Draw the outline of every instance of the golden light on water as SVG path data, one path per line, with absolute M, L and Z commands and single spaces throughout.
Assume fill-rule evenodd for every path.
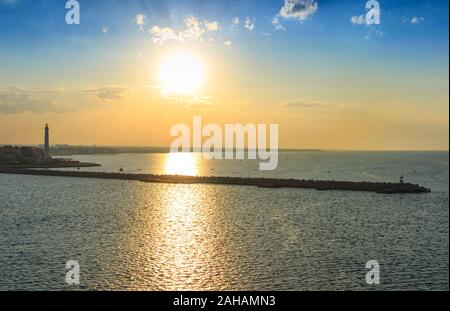
M 166 194 L 168 197 L 165 213 L 165 222 L 167 225 L 162 233 L 161 238 L 166 246 L 166 255 L 170 264 L 172 284 L 168 284 L 168 288 L 174 289 L 180 289 L 180 285 L 187 280 L 187 287 L 194 286 L 195 271 L 200 272 L 205 261 L 201 255 L 205 253 L 203 248 L 203 244 L 198 240 L 203 234 L 205 222 L 197 207 L 199 193 L 187 187 L 171 187 Z M 185 277 L 185 281 L 181 280 Z
M 199 174 L 199 155 L 195 153 L 168 153 L 165 164 L 164 169 L 165 174 L 170 175 L 185 175 L 194 176 Z

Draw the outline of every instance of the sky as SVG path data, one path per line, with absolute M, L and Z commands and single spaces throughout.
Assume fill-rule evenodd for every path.
M 50 124 L 52 144 L 135 146 L 169 146 L 174 139 L 170 134 L 171 127 L 178 123 L 192 124 L 192 116 L 202 116 L 203 123 L 279 124 L 279 147 L 360 150 L 448 150 L 449 132 L 448 110 L 449 97 L 448 0 L 380 0 L 380 24 L 366 24 L 366 0 L 241 0 L 176 0 L 168 1 L 146 0 L 80 0 L 80 24 L 66 24 L 66 0 L 0 0 L 0 144 L 42 144 L 44 123 Z M 161 78 L 163 70 L 186 75 L 181 81 Z M 176 61 L 178 55 L 188 55 L 188 60 L 167 68 L 163 64 Z M 180 92 L 180 84 L 189 89 Z

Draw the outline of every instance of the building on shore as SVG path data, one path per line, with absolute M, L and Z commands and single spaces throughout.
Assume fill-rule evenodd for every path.
M 49 129 L 47 124 L 46 124 L 44 136 L 44 148 L 35 147 L 27 146 L 4 146 L 0 147 L 0 165 L 28 165 L 45 164 L 49 164 L 52 160 L 50 155 L 49 136 Z
M 24 146 L 5 146 L 0 148 L 0 165 L 21 165 L 40 164 L 44 163 L 44 153 L 41 148 Z

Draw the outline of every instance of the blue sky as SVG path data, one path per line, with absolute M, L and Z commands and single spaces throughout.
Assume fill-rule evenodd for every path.
M 238 51 L 235 63 L 251 65 L 256 69 L 260 63 L 265 63 L 275 71 L 285 69 L 288 76 L 290 65 L 304 59 L 309 61 L 300 67 L 310 74 L 333 71 L 359 71 L 362 66 L 381 76 L 383 66 L 387 73 L 393 69 L 392 77 L 400 71 L 415 75 L 439 73 L 439 79 L 447 73 L 442 64 L 448 64 L 448 2 L 439 0 L 391 0 L 380 1 L 381 11 L 381 24 L 368 26 L 351 23 L 352 17 L 365 14 L 365 0 L 338 1 L 334 0 L 292 0 L 317 4 L 317 9 L 302 21 L 295 17 L 285 18 L 279 14 L 285 4 L 284 0 L 273 1 L 247 0 L 240 1 L 218 0 L 211 1 L 189 0 L 160 1 L 156 0 L 98 0 L 94 1 L 80 0 L 81 10 L 81 25 L 69 25 L 65 24 L 65 0 L 0 0 L 0 57 L 0 61 L 8 75 L 0 76 L 0 84 L 30 85 L 37 83 L 51 85 L 80 83 L 71 79 L 61 81 L 65 74 L 56 69 L 70 67 L 66 60 L 71 59 L 73 73 L 83 67 L 98 68 L 97 72 L 104 72 L 97 60 L 104 59 L 109 68 L 117 65 L 117 70 L 123 72 L 122 68 L 132 54 L 156 50 L 158 45 L 153 44 L 149 31 L 153 26 L 168 27 L 176 32 L 183 31 L 186 17 L 192 16 L 201 21 L 218 22 L 218 30 L 202 34 L 202 40 L 214 40 L 215 48 L 229 41 Z M 145 24 L 139 32 L 135 17 L 139 14 L 145 15 Z M 110 75 L 103 83 L 116 84 L 121 82 Z M 47 70 L 51 66 L 54 72 L 42 78 L 38 72 Z M 283 29 L 276 29 L 273 23 L 275 17 Z M 246 19 L 255 27 L 250 30 L 245 27 Z M 240 25 L 235 26 L 231 23 L 237 16 Z M 219 50 L 216 57 L 222 57 L 223 52 Z M 98 80 L 106 78 L 98 74 Z M 35 74 L 22 74 L 27 71 Z
M 360 114 L 373 114 L 373 109 L 378 109 L 381 119 L 394 118 L 394 114 L 409 116 L 404 122 L 398 122 L 404 132 L 396 141 L 407 142 L 408 131 L 417 136 L 417 127 L 427 131 L 420 144 L 411 139 L 405 148 L 448 148 L 448 111 L 448 0 L 381 0 L 381 25 L 365 25 L 364 19 L 366 0 L 244 0 L 240 1 L 220 0 L 203 1 L 197 0 L 79 0 L 81 11 L 81 25 L 65 24 L 66 0 L 0 0 L 0 115 L 8 111 L 8 123 L 19 120 L 10 112 L 67 112 L 106 109 L 104 105 L 93 105 L 85 95 L 96 89 L 101 97 L 120 98 L 118 91 L 131 89 L 153 104 L 159 101 L 155 94 L 149 96 L 147 86 L 154 84 L 152 72 L 165 52 L 182 47 L 193 48 L 210 67 L 207 94 L 219 107 L 216 115 L 225 115 L 225 109 L 247 105 L 245 109 L 250 114 L 260 107 L 274 109 L 271 113 L 276 115 L 278 107 L 297 107 L 296 112 L 283 117 L 281 122 L 292 123 L 290 127 L 294 131 L 295 116 L 305 121 L 330 115 L 329 111 L 320 111 L 313 117 L 313 109 L 304 110 L 315 102 L 322 109 L 347 105 L 345 110 L 356 124 Z M 65 88 L 77 93 L 76 109 L 70 99 L 55 97 L 54 88 Z M 19 109 L 1 97 L 20 99 L 27 98 L 32 108 L 21 104 Z M 65 103 L 63 108 L 48 104 L 43 107 L 33 107 L 39 103 Z M 42 88 L 54 98 L 45 98 L 33 88 Z M 349 124 L 345 114 L 332 122 Z M 383 128 L 381 136 L 400 130 Z M 32 115 L 34 122 L 41 122 L 42 115 Z M 342 130 L 343 137 L 352 131 Z M 286 146 L 296 147 L 293 141 Z M 322 147 L 310 144 L 303 147 Z M 431 138 L 435 142 L 426 147 Z M 366 148 L 363 142 L 358 142 L 362 148 Z M 111 113 L 116 106 L 110 105 Z
M 193 15 L 199 18 L 218 21 L 223 26 L 228 25 L 234 16 L 243 17 L 255 18 L 256 28 L 260 32 L 275 33 L 271 21 L 279 12 L 284 0 L 275 1 L 247 0 L 238 1 L 222 0 L 209 1 L 177 0 L 168 1 L 146 0 L 100 0 L 92 1 L 80 0 L 82 24 L 76 28 L 66 25 L 64 21 L 66 0 L 0 0 L 0 38 L 3 43 L 18 40 L 32 41 L 50 39 L 57 35 L 101 36 L 101 27 L 108 26 L 111 32 L 127 35 L 133 26 L 131 22 L 136 14 L 142 13 L 147 16 L 146 23 L 163 24 L 174 27 L 181 26 L 186 15 Z M 408 43 L 424 41 L 445 48 L 447 44 L 445 39 L 448 35 L 448 2 L 440 0 L 386 0 L 380 2 L 382 13 L 382 23 L 378 28 L 385 33 L 387 43 L 398 40 Z M 288 34 L 277 33 L 286 40 L 292 40 L 297 35 L 318 36 L 322 39 L 346 40 L 349 36 L 357 40 L 367 33 L 367 27 L 354 27 L 350 21 L 351 17 L 365 13 L 365 1 L 357 0 L 342 1 L 332 0 L 318 0 L 318 11 L 302 23 L 294 18 L 281 20 L 282 24 L 289 30 Z M 422 22 L 416 27 L 407 27 L 414 17 L 424 18 Z M 227 35 L 233 35 L 222 29 Z
M 442 60 L 448 55 L 448 2 L 439 0 L 417 0 L 413 1 L 401 0 L 380 1 L 382 12 L 380 26 L 355 25 L 351 22 L 351 18 L 365 13 L 365 1 L 359 0 L 342 1 L 330 0 L 317 0 L 318 10 L 303 21 L 293 18 L 277 18 L 286 31 L 276 30 L 272 22 L 284 4 L 283 0 L 274 1 L 248 0 L 239 1 L 219 0 L 210 1 L 178 0 L 167 1 L 147 0 L 113 0 L 79 1 L 81 6 L 81 24 L 76 26 L 66 25 L 65 20 L 65 0 L 0 0 L 0 48 L 12 57 L 30 48 L 43 48 L 57 44 L 64 45 L 58 50 L 68 55 L 81 48 L 96 49 L 103 43 L 118 44 L 131 40 L 148 40 L 148 27 L 156 25 L 182 29 L 185 17 L 191 15 L 201 20 L 215 21 L 219 22 L 219 31 L 210 35 L 216 39 L 224 41 L 231 41 L 245 49 L 262 47 L 266 53 L 283 55 L 283 49 L 309 51 L 316 54 L 326 54 L 331 50 L 338 54 L 352 53 L 362 58 L 372 55 L 387 56 L 384 61 L 418 57 L 420 59 L 427 57 Z M 134 17 L 140 13 L 146 15 L 144 32 L 137 32 Z M 244 23 L 248 17 L 254 24 L 254 31 L 245 31 Z M 234 17 L 240 18 L 241 27 L 229 28 Z M 412 23 L 413 18 L 417 20 L 416 24 Z

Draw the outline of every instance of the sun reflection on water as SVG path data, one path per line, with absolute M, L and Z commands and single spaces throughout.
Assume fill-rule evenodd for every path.
M 199 174 L 199 164 L 198 162 L 199 158 L 198 154 L 194 153 L 169 153 L 167 156 L 164 169 L 165 174 L 172 175 L 185 175 L 194 176 Z
M 223 243 L 230 240 L 229 233 L 223 222 L 223 212 L 217 204 L 221 191 L 215 187 L 208 185 L 166 184 L 140 184 L 144 187 L 137 201 L 147 208 L 138 210 L 140 226 L 133 227 L 132 244 L 141 246 L 129 250 L 131 260 L 137 262 L 142 266 L 139 270 L 131 272 L 134 287 L 143 290 L 207 290 L 231 288 L 238 276 L 238 268 L 235 262 L 235 249 L 230 249 L 233 243 Z M 165 155 L 163 170 L 164 174 L 185 175 L 195 175 L 199 174 L 200 155 L 195 153 L 173 153 Z

